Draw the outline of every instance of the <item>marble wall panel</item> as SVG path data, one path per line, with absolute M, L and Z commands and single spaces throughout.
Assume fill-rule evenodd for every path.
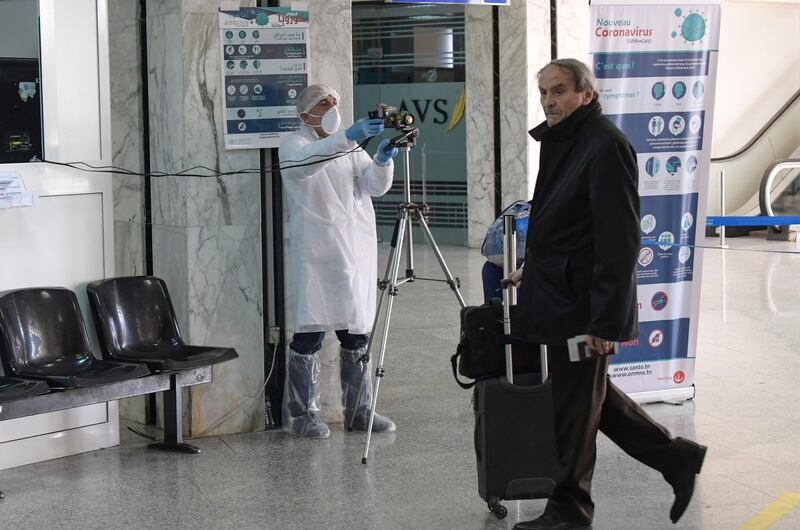
M 182 0 L 182 10 L 184 14 L 197 13 L 203 13 L 216 14 L 222 3 L 220 0 Z M 244 2 L 238 2 L 240 6 L 255 5 L 255 1 L 250 3 L 246 1 Z
M 495 216 L 494 166 L 493 71 L 489 65 L 493 64 L 492 49 L 493 32 L 492 21 L 492 11 L 490 7 L 477 6 L 465 10 L 466 97 L 466 135 L 468 202 L 468 246 L 479 247 Z
M 181 14 L 183 11 L 183 0 L 147 0 L 147 13 L 148 17 L 169 14 Z
M 187 273 L 189 260 L 188 245 L 187 240 L 191 229 L 198 232 L 199 228 L 188 229 L 185 227 L 167 226 L 160 224 L 153 224 L 153 238 L 154 274 L 164 280 L 168 286 L 173 305 L 176 311 L 179 328 L 185 333 L 189 330 L 188 314 L 189 286 L 190 279 Z
M 214 384 L 197 386 L 191 389 L 191 432 L 193 436 L 262 430 L 264 426 L 264 395 L 263 317 L 261 277 L 260 223 L 249 225 L 194 228 L 187 231 L 189 278 L 188 304 L 189 308 L 187 339 L 198 344 L 209 344 L 235 347 L 239 355 L 239 359 L 214 367 Z
M 184 62 L 182 41 L 183 17 L 179 12 L 152 16 L 148 13 L 148 67 L 151 167 L 153 171 L 175 172 L 189 166 L 184 159 L 185 117 L 183 110 L 184 92 L 183 66 Z M 183 226 L 188 225 L 183 187 L 187 179 L 174 177 L 152 179 L 152 193 L 153 223 L 171 226 Z
M 144 264 L 144 225 L 141 223 L 135 223 L 123 221 L 114 221 L 115 271 L 115 276 L 137 275 L 141 275 L 145 273 Z
M 531 199 L 538 165 L 538 144 L 528 137 L 527 131 L 541 121 L 541 112 L 538 108 L 538 92 L 536 82 L 536 71 L 550 59 L 549 2 L 542 0 L 528 0 L 500 10 L 500 63 L 501 97 L 502 187 L 503 207 L 518 199 Z
M 312 26 L 310 34 L 309 65 L 311 82 L 328 84 L 337 90 L 340 96 L 340 111 L 344 126 L 353 122 L 353 76 L 352 53 L 352 8 L 350 0 L 312 0 L 308 2 L 309 8 L 309 16 Z
M 184 48 L 186 52 L 183 77 L 185 90 L 184 115 L 191 125 L 185 131 L 185 158 L 192 161 L 192 165 L 202 165 L 218 171 L 257 170 L 259 166 L 258 150 L 225 150 L 223 138 L 225 124 L 222 108 L 222 83 L 220 68 L 218 14 L 192 13 L 184 16 Z M 187 179 L 184 186 L 186 193 L 187 222 L 191 225 L 241 225 L 260 221 L 260 193 L 259 176 L 250 174 L 221 177 Z
M 108 18 L 109 22 L 118 21 L 124 21 L 135 20 L 139 15 L 139 0 L 107 0 Z M 113 38 L 117 36 L 111 31 L 109 31 L 109 35 Z
M 528 142 L 528 172 L 526 181 L 527 187 L 527 199 L 532 197 L 538 170 L 540 146 L 526 132 L 546 119 L 539 102 L 537 74 L 540 69 L 551 60 L 550 15 L 551 11 L 548 0 L 528 0 L 527 21 L 527 31 L 529 36 L 527 44 L 527 50 L 528 60 L 525 68 L 529 90 L 527 114 L 528 125 L 525 129 L 525 136 Z
M 590 6 L 583 0 L 559 0 L 557 7 L 557 19 L 558 53 L 559 58 L 573 58 L 589 63 L 589 24 Z
M 194 13 L 211 13 L 216 14 L 222 4 L 222 0 L 148 0 L 147 8 L 148 14 L 157 15 L 161 15 L 171 13 L 181 13 L 185 14 Z M 239 0 L 234 2 L 235 5 L 245 7 L 256 6 L 256 0 Z
M 141 79 L 139 53 L 138 3 L 133 0 L 109 0 L 109 54 L 111 73 L 110 80 L 112 164 L 134 171 L 143 170 L 142 147 L 142 138 Z M 113 175 L 114 185 L 114 218 L 118 221 L 142 222 L 143 205 L 142 201 L 143 179 L 137 176 Z

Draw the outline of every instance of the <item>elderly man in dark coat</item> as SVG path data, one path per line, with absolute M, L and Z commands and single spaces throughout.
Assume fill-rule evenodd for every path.
M 640 242 L 637 156 L 624 134 L 602 114 L 591 72 L 583 63 L 570 58 L 551 62 L 538 73 L 539 90 L 546 121 L 529 132 L 541 145 L 541 156 L 527 238 L 524 267 L 510 276 L 519 289 L 520 320 L 516 330 L 525 340 L 548 344 L 555 415 L 555 429 L 561 473 L 542 517 L 515 525 L 518 530 L 589 528 L 594 514 L 591 485 L 596 455 L 595 442 L 598 428 L 632 457 L 662 473 L 676 495 L 669 517 L 676 523 L 688 505 L 707 448 L 683 438 L 674 438 L 607 379 L 608 361 L 614 342 L 634 339 L 638 334 L 636 265 Z M 566 341 L 578 335 L 588 335 L 587 344 L 597 355 L 579 362 L 570 362 Z

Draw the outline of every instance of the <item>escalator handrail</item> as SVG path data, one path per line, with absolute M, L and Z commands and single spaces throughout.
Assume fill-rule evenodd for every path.
M 785 159 L 776 161 L 769 165 L 766 169 L 762 178 L 759 191 L 759 204 L 762 216 L 774 216 L 774 212 L 772 208 L 770 197 L 772 189 L 772 183 L 779 172 L 786 169 L 800 168 L 800 159 Z
M 751 139 L 744 147 L 729 155 L 710 159 L 712 163 L 726 162 L 737 158 L 746 152 L 762 138 L 775 123 L 782 117 L 784 113 L 800 99 L 800 89 L 798 89 L 787 101 Z

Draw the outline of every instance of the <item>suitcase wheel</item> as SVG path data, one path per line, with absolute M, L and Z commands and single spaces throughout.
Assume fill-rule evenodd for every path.
M 492 500 L 494 501 L 487 503 L 490 511 L 493 512 L 497 519 L 501 519 L 505 518 L 508 512 L 506 508 L 496 500 Z

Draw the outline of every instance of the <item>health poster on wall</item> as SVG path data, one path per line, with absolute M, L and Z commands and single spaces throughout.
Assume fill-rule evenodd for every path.
M 296 98 L 308 84 L 308 48 L 309 20 L 308 11 L 299 11 L 284 7 L 244 8 L 236 10 L 219 10 L 219 22 L 225 131 L 224 138 L 226 149 L 277 148 L 282 138 L 299 128 L 300 122 L 295 109 Z
M 636 150 L 638 161 L 642 245 L 637 266 L 640 333 L 638 338 L 621 345 L 620 352 L 611 358 L 609 374 L 615 384 L 641 401 L 679 400 L 693 398 L 702 259 L 702 250 L 695 247 L 697 234 L 702 234 L 710 167 L 710 155 L 720 24 L 720 4 L 707 2 L 616 4 L 611 0 L 591 2 L 591 65 L 598 82 L 599 100 L 605 113 L 627 136 Z

